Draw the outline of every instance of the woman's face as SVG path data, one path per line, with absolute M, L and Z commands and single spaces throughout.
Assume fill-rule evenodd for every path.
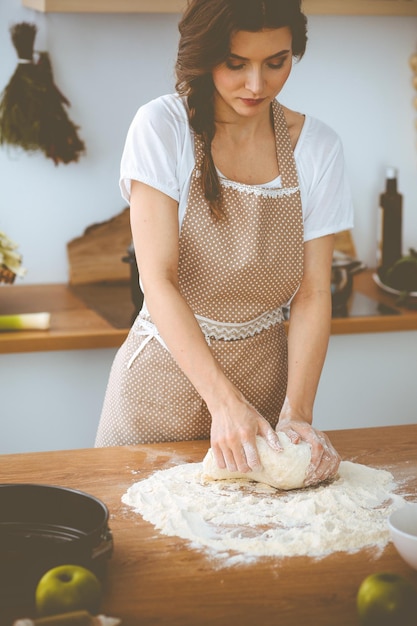
M 285 27 L 277 29 L 268 29 L 257 32 L 239 31 L 231 38 L 230 52 L 229 57 L 212 71 L 214 87 L 214 100 L 217 115 L 226 112 L 246 117 L 254 117 L 267 111 L 271 102 L 278 94 L 284 85 L 291 71 L 292 65 L 292 36 L 289 27 Z

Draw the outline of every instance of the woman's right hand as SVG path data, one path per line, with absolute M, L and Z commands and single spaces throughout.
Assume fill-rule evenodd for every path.
M 218 407 L 211 411 L 212 418 L 211 435 L 211 447 L 217 464 L 220 469 L 227 469 L 231 472 L 240 472 L 259 471 L 262 467 L 256 444 L 256 436 L 262 436 L 272 448 L 278 451 L 282 450 L 277 434 L 267 420 L 263 418 L 257 410 L 245 400 L 241 393 L 237 392 L 233 401 Z

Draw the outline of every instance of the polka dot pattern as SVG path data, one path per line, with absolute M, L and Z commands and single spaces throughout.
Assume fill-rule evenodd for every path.
M 297 173 L 287 127 L 281 106 L 274 101 L 273 108 L 277 155 L 284 193 L 253 193 L 248 185 L 228 185 L 222 188 L 225 217 L 221 221 L 213 219 L 201 188 L 200 168 L 203 155 L 203 146 L 199 137 L 195 138 L 196 160 L 186 213 L 180 236 L 179 280 L 181 290 L 195 313 L 221 322 L 242 323 L 285 304 L 295 292 L 301 279 L 303 268 L 303 220 Z M 166 349 L 153 337 L 128 369 L 127 365 L 131 356 L 146 339 L 131 330 L 113 363 L 96 440 L 96 446 L 122 445 L 203 439 L 209 439 L 211 419 L 207 407 Z M 275 427 L 285 395 L 287 380 L 287 341 L 284 326 L 279 323 L 251 337 L 234 341 L 210 340 L 210 348 L 227 375 L 270 423 Z

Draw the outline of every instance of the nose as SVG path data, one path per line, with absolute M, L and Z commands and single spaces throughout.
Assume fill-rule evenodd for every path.
M 264 82 L 262 68 L 254 67 L 248 68 L 246 79 L 245 86 L 252 94 L 257 95 L 262 93 Z

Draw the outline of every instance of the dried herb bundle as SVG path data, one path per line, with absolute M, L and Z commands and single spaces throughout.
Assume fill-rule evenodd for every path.
M 85 151 L 85 147 L 77 132 L 78 128 L 71 122 L 65 109 L 70 103 L 55 85 L 49 56 L 47 52 L 41 52 L 35 62 L 34 57 L 34 42 L 37 30 L 34 24 L 23 22 L 13 26 L 10 31 L 13 43 L 18 55 L 18 65 L 3 93 L 0 102 L 0 144 L 7 144 L 21 147 L 28 151 L 40 150 L 56 164 L 78 161 L 80 155 Z
M 22 277 L 26 274 L 26 269 L 21 265 L 22 257 L 17 251 L 18 245 L 8 237 L 5 233 L 0 231 L 0 283 L 8 283 L 12 284 L 14 282 L 16 275 Z

